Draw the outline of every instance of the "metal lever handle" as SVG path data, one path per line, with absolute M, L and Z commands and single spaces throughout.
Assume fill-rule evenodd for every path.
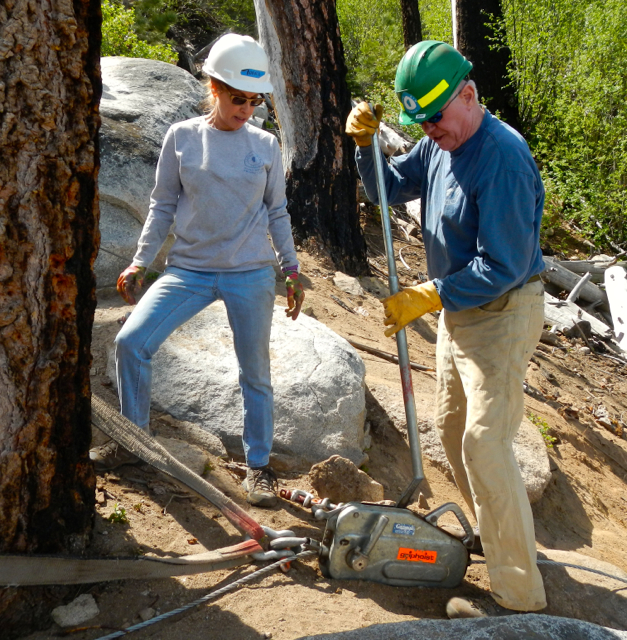
M 358 546 L 347 556 L 347 561 L 350 567 L 356 571 L 362 571 L 368 566 L 370 553 L 381 536 L 385 528 L 389 521 L 388 517 L 384 515 L 380 515 L 362 551 Z
M 399 499 L 396 506 L 402 509 L 408 505 L 415 491 L 424 478 L 420 444 L 416 416 L 416 412 L 409 355 L 405 328 L 396 333 L 396 339 L 406 418 L 413 473 L 414 477 Z M 399 291 L 398 279 L 395 261 L 387 195 L 384 178 L 382 153 L 380 149 L 378 132 L 372 134 L 372 147 L 382 223 L 389 278 L 389 287 L 392 295 Z M 376 119 L 374 105 L 370 104 L 371 110 Z
M 436 526 L 439 519 L 445 512 L 452 512 L 457 518 L 466 534 L 461 543 L 468 549 L 470 549 L 474 546 L 475 540 L 475 536 L 474 531 L 460 507 L 456 503 L 450 502 L 442 505 L 424 516 L 425 521 L 434 526 Z

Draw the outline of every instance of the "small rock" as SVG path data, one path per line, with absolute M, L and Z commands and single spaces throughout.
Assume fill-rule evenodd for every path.
M 418 504 L 419 508 L 427 510 L 430 508 L 427 500 L 423 493 L 420 493 L 419 496 L 418 500 Z
M 586 346 L 583 346 L 579 348 L 579 352 L 584 355 L 588 355 L 591 353 L 591 349 L 590 348 Z
M 313 466 L 310 471 L 309 478 L 312 486 L 321 498 L 328 498 L 334 503 L 356 501 L 363 501 L 376 502 L 383 500 L 384 494 L 383 486 L 371 478 L 351 461 L 338 455 L 334 455 L 328 459 Z
M 139 616 L 142 621 L 144 622 L 154 617 L 156 612 L 153 608 L 149 607 L 147 607 L 139 612 Z
M 333 281 L 336 287 L 349 294 L 356 295 L 364 295 L 364 291 L 358 279 L 338 271 L 334 274 Z
M 78 626 L 93 618 L 99 614 L 99 609 L 92 594 L 82 594 L 66 606 L 61 606 L 54 609 L 51 614 L 52 618 L 62 628 Z

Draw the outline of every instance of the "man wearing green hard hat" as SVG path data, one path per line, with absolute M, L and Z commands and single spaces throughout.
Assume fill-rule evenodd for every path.
M 384 163 L 384 176 L 389 204 L 394 205 L 420 198 L 423 235 L 430 281 L 403 290 L 383 301 L 388 337 L 426 313 L 440 310 L 437 349 L 436 427 L 460 490 L 478 524 L 495 602 L 483 605 L 455 597 L 446 605 L 449 617 L 480 617 L 493 612 L 539 611 L 547 605 L 544 587 L 537 565 L 533 516 L 512 445 L 524 414 L 523 384 L 528 362 L 541 334 L 543 323 L 543 285 L 538 275 L 545 269 L 538 240 L 544 201 L 543 183 L 525 140 L 516 131 L 491 114 L 479 103 L 476 84 L 467 77 L 473 65 L 450 45 L 436 41 L 422 41 L 409 49 L 397 67 L 395 90 L 400 103 L 400 124 L 420 123 L 425 135 L 409 153 Z M 370 200 L 378 201 L 371 138 L 379 125 L 381 108 L 375 108 L 376 117 L 363 101 L 350 112 L 345 130 L 357 142 L 356 161 Z

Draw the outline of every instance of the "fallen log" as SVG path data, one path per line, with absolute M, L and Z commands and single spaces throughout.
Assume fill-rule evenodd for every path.
M 616 264 L 627 266 L 626 262 L 617 263 L 615 258 L 608 257 L 604 259 L 588 260 L 573 260 L 555 261 L 556 263 L 574 273 L 580 275 L 587 273 L 591 273 L 591 281 L 595 283 L 603 283 L 605 271 L 610 267 Z
M 603 340 L 609 340 L 612 336 L 612 332 L 611 328 L 593 316 L 588 313 L 572 302 L 560 300 L 545 292 L 544 297 L 544 307 L 545 323 L 554 326 L 562 332 L 570 330 L 579 322 L 583 320 L 587 321 L 590 325 L 592 333 Z
M 385 352 L 347 339 L 348 343 L 355 348 L 376 356 L 387 361 L 398 364 L 398 356 L 391 353 Z M 410 367 L 415 370 L 423 372 L 435 372 L 435 369 L 410 361 Z
M 559 262 L 544 256 L 545 270 L 540 274 L 542 279 L 556 285 L 561 288 L 570 292 L 579 284 L 581 277 L 565 267 Z M 605 292 L 591 282 L 586 282 L 578 293 L 581 299 L 591 303 L 596 303 L 608 310 L 609 310 L 609 304 L 607 296 Z

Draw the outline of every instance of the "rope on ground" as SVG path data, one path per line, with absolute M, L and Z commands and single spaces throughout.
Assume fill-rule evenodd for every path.
M 603 572 L 602 571 L 587 567 L 573 564 L 560 562 L 546 559 L 538 559 L 536 563 L 541 564 L 552 565 L 573 568 L 597 574 L 606 577 L 611 578 L 624 583 L 627 584 L 627 579 Z M 469 564 L 486 564 L 486 560 L 472 560 Z
M 183 606 L 127 628 L 98 638 L 97 640 L 111 640 L 122 637 L 139 630 L 186 611 L 196 606 L 207 602 L 235 589 L 241 585 L 247 583 L 260 576 L 269 573 L 282 565 L 290 562 L 296 559 L 300 559 L 314 555 L 318 555 L 318 551 L 314 550 L 308 550 L 297 554 L 289 558 L 284 558 L 274 563 L 260 569 L 236 581 Z

